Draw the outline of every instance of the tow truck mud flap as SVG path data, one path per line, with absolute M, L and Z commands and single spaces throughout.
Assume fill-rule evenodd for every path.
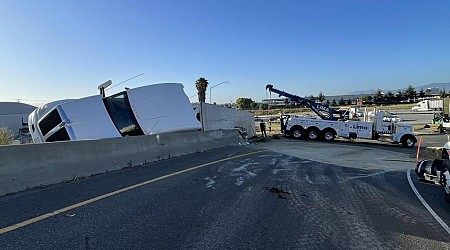
M 418 162 L 416 166 L 415 171 L 420 181 L 428 182 L 433 183 L 437 185 L 441 185 L 441 173 L 446 169 L 450 169 L 450 160 L 442 159 L 435 159 L 433 160 L 423 160 Z

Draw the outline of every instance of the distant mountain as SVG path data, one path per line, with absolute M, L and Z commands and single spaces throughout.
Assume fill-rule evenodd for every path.
M 439 88 L 439 90 L 445 89 L 447 93 L 449 90 L 450 92 L 450 82 L 446 83 L 432 83 L 425 85 L 417 86 L 415 87 L 413 86 L 417 92 L 421 91 L 423 88 L 424 92 L 427 88 Z M 374 94 L 377 90 L 378 89 L 375 90 L 371 89 L 373 90 L 355 91 L 350 93 L 349 95 L 367 95 Z M 386 90 L 382 89 L 382 91 L 386 93 L 386 92 L 390 91 L 395 94 L 396 93 L 400 90 L 402 91 L 406 90 L 406 86 L 405 88 L 392 90 Z

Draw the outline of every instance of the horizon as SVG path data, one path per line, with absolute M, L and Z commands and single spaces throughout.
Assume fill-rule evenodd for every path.
M 363 91 L 355 91 L 355 93 L 351 93 L 344 94 L 330 95 L 324 94 L 324 96 L 328 98 L 333 97 L 344 97 L 346 98 L 351 96 L 358 97 L 369 95 L 375 95 L 377 90 L 373 90 L 371 93 L 367 92 L 372 90 L 361 90 Z M 6 102 L 21 103 L 39 107 L 49 102 L 36 102 L 36 100 L 18 99 L 12 99 L 10 100 L 0 100 L 0 102 Z M 274 92 L 271 99 L 269 92 L 267 97 L 259 100 L 251 99 L 257 103 L 261 103 L 265 100 L 270 100 L 274 99 L 285 98 L 286 97 L 279 97 Z M 435 84 L 446 84 L 450 85 L 450 83 L 450 82 L 446 83 L 432 83 L 424 85 L 418 86 L 412 86 L 417 90 L 419 88 Z M 191 103 L 198 103 L 197 94 L 188 97 Z M 231 104 L 236 104 L 236 99 L 230 102 L 218 103 L 214 102 L 210 104 L 222 105 Z M 395 95 L 397 90 L 385 90 L 379 89 L 386 93 L 390 91 Z M 107 96 L 111 96 L 119 92 L 114 91 L 109 94 L 107 92 Z M 437 86 L 432 88 L 439 88 L 439 90 L 443 90 Z M 307 98 L 312 95 L 306 96 L 300 96 Z M 317 97 L 319 93 L 312 96 Z M 74 98 L 77 99 L 82 98 L 87 96 L 82 96 L 84 97 Z M 403 90 L 407 88 L 408 87 L 400 88 Z M 209 102 L 207 97 L 206 103 L 210 103 Z M 295 95 L 295 93 L 289 93 Z M 209 93 L 208 89 L 206 92 Z M 55 99 L 51 101 L 56 101 Z M 362 92 L 360 93 L 356 93 L 357 92 Z M 112 86 L 114 86 L 114 82 L 113 84 Z M 449 87 L 450 92 L 450 86 Z M 63 99 L 58 99 L 61 100 Z
M 348 0 L 344 1 L 272 1 L 244 2 L 233 0 L 223 2 L 170 0 L 166 1 L 91 1 L 61 2 L 46 0 L 38 1 L 0 1 L 0 25 L 3 35 L 0 50 L 3 59 L 0 63 L 0 101 L 25 100 L 43 103 L 61 99 L 69 99 L 98 94 L 97 86 L 110 79 L 116 84 L 143 73 L 140 77 L 129 81 L 112 90 L 117 92 L 126 87 L 132 88 L 152 83 L 169 82 L 181 82 L 188 97 L 196 95 L 195 82 L 199 77 L 205 77 L 211 86 L 227 81 L 211 90 L 212 103 L 233 103 L 240 97 L 261 100 L 266 98 L 265 86 L 270 83 L 279 89 L 301 96 L 317 95 L 321 92 L 328 96 L 341 95 L 365 89 L 402 89 L 409 85 L 418 86 L 436 82 L 450 82 L 450 62 L 446 59 L 450 52 L 450 16 L 447 12 L 450 6 L 448 1 L 411 2 L 407 1 L 387 1 L 365 2 Z

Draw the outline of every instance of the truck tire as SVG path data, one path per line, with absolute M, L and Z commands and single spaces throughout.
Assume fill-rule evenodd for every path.
M 327 130 L 325 130 L 323 134 L 323 139 L 326 141 L 333 141 L 335 138 L 336 133 L 333 130 L 329 129 Z
M 303 129 L 300 127 L 295 127 L 291 129 L 291 134 L 290 134 L 292 138 L 297 139 L 301 139 L 303 135 Z
M 401 142 L 403 147 L 407 147 L 411 148 L 415 145 L 416 141 L 414 137 L 411 135 L 406 135 L 401 138 Z
M 446 169 L 441 169 L 441 177 L 440 175 L 441 181 L 440 179 L 442 187 L 443 185 L 444 190 L 445 200 L 450 203 L 450 188 L 449 190 L 450 183 L 448 183 L 450 180 L 446 177 L 450 177 L 448 170 L 449 172 L 449 170 L 445 168 Z
M 309 129 L 307 134 L 308 138 L 308 139 L 313 140 L 317 140 L 319 137 L 319 130 L 317 129 Z

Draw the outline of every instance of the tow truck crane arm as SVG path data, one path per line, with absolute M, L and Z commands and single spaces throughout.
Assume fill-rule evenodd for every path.
M 271 84 L 267 84 L 269 85 L 266 85 L 266 90 L 279 94 L 279 96 L 283 96 L 288 98 L 292 101 L 302 104 L 308 107 L 314 111 L 321 119 L 326 120 L 333 120 L 344 119 L 344 117 L 343 113 L 335 110 L 328 107 L 312 101 L 311 100 L 287 93 L 283 91 L 276 89 Z M 339 115 L 339 117 L 334 117 L 335 113 Z

